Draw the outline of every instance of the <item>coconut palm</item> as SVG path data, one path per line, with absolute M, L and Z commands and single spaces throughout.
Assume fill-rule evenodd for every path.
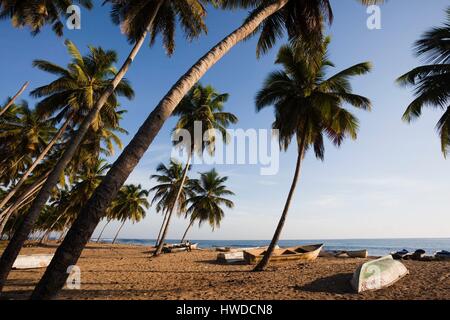
M 181 182 L 179 194 L 183 188 L 192 156 L 196 152 L 201 156 L 206 147 L 210 154 L 214 154 L 216 137 L 212 130 L 220 132 L 224 141 L 228 143 L 228 138 L 226 129 L 229 125 L 237 122 L 237 118 L 234 114 L 223 111 L 224 105 L 228 99 L 229 95 L 218 93 L 213 87 L 209 86 L 204 87 L 198 83 L 187 95 L 181 102 L 174 112 L 174 116 L 180 116 L 173 132 L 178 133 L 182 130 L 187 131 L 191 137 L 190 141 L 183 141 L 174 144 L 178 147 L 183 148 L 187 151 L 188 156 L 183 175 L 184 177 Z M 159 255 L 163 248 L 164 241 L 166 237 L 173 210 L 172 208 L 168 213 L 167 221 L 162 233 L 161 240 L 154 255 Z M 195 133 L 201 135 L 202 141 L 198 144 Z M 209 133 L 208 139 L 204 140 L 205 133 Z M 201 129 L 198 133 L 194 131 Z
M 149 195 L 149 191 L 142 189 L 142 185 L 125 185 L 121 190 L 111 209 L 111 213 L 115 218 L 117 220 L 121 221 L 122 223 L 115 236 L 112 243 L 115 243 L 120 232 L 125 224 L 129 219 L 133 223 L 138 222 L 145 218 L 146 213 L 146 209 L 149 209 L 150 205 L 147 199 Z
M 234 195 L 234 193 L 226 188 L 225 184 L 229 177 L 221 177 L 214 169 L 208 172 L 202 173 L 199 180 L 192 180 L 191 185 L 192 191 L 196 194 L 187 200 L 187 204 L 188 208 L 186 212 L 186 216 L 190 216 L 190 222 L 182 238 L 181 242 L 184 242 L 185 239 L 189 230 L 197 220 L 200 227 L 203 222 L 208 222 L 210 225 L 213 231 L 220 226 L 220 223 L 224 217 L 224 213 L 221 206 L 225 206 L 230 209 L 234 207 L 234 203 L 225 197 Z
M 309 57 L 304 57 L 304 50 L 296 50 L 291 46 L 283 46 L 278 53 L 276 64 L 282 65 L 283 69 L 270 74 L 256 97 L 257 112 L 269 106 L 274 106 L 275 120 L 272 128 L 280 130 L 278 135 L 280 146 L 283 150 L 287 150 L 293 139 L 297 145 L 297 161 L 293 181 L 281 217 L 269 247 L 260 263 L 255 267 L 255 271 L 261 271 L 265 269 L 281 234 L 300 174 L 302 162 L 308 150 L 312 149 L 318 159 L 324 160 L 324 136 L 328 137 L 334 145 L 339 147 L 347 136 L 356 140 L 358 128 L 358 119 L 342 106 L 347 103 L 359 109 L 370 110 L 371 104 L 367 98 L 354 94 L 350 82 L 351 77 L 368 73 L 371 68 L 370 63 L 360 63 L 328 77 L 328 69 L 334 67 L 333 63 L 328 59 L 327 48 L 330 39 L 326 39 L 323 44 L 323 49 L 317 52 L 319 64 L 308 61 Z
M 2 201 L 0 205 L 4 206 L 20 188 L 27 178 L 55 145 L 58 140 L 62 137 L 68 127 L 72 127 L 81 122 L 88 115 L 96 100 L 109 86 L 116 73 L 114 65 L 118 57 L 114 51 L 106 51 L 101 48 L 89 47 L 89 54 L 83 56 L 72 42 L 66 41 L 67 48 L 73 59 L 66 69 L 47 61 L 40 60 L 34 61 L 35 66 L 43 70 L 58 76 L 56 80 L 49 84 L 32 91 L 32 95 L 38 98 L 43 98 L 36 106 L 36 112 L 41 118 L 46 119 L 52 115 L 56 121 L 66 119 L 58 132 L 42 151 L 37 156 L 21 177 L 18 183 Z M 134 92 L 126 79 L 122 79 L 113 94 L 109 96 L 103 109 L 97 116 L 81 142 L 83 148 L 76 148 L 81 151 L 76 155 L 75 159 L 80 159 L 81 153 L 86 152 L 86 142 L 101 139 L 111 146 L 111 141 L 118 141 L 117 137 L 111 134 L 111 130 L 123 131 L 118 125 L 123 112 L 117 110 L 118 104 L 118 97 L 123 96 L 129 99 L 133 98 Z M 35 200 L 18 231 L 17 237 L 13 237 L 8 246 L 10 250 L 6 249 L 0 261 L 0 280 L 3 276 L 3 270 L 8 270 L 6 263 L 11 261 L 18 252 L 31 231 L 33 225 L 39 215 L 42 205 L 46 203 L 52 191 L 63 175 L 70 162 L 60 172 L 53 169 L 46 181 L 37 194 Z M 69 141 L 65 142 L 65 147 L 60 158 L 64 155 L 64 150 L 73 146 L 71 137 L 77 135 L 77 131 L 71 129 Z M 94 154 L 87 154 L 87 159 L 98 158 L 98 152 Z M 4 255 L 12 251 L 9 258 Z M 97 149 L 98 143 L 94 143 L 93 147 Z M 59 159 L 55 166 L 59 164 Z
M 434 28 L 424 34 L 421 39 L 416 42 L 415 49 L 417 55 L 425 57 L 429 64 L 415 68 L 401 77 L 397 81 L 402 85 L 414 87 L 416 98 L 408 107 L 403 116 L 403 120 L 409 123 L 421 116 L 424 107 L 429 107 L 441 109 L 444 113 L 438 122 L 436 127 L 439 133 L 441 142 L 441 149 L 445 157 L 448 155 L 450 144 L 450 6 L 447 10 L 447 20 L 442 27 Z
M 273 32 L 286 29 L 290 40 L 297 42 L 304 38 L 321 40 L 321 36 L 318 27 L 327 17 L 331 17 L 330 11 L 331 7 L 328 0 L 299 1 L 295 0 L 262 0 L 258 1 L 240 0 L 220 0 L 222 7 L 227 8 L 253 8 L 252 13 L 240 27 L 227 36 L 196 62 L 174 85 L 158 104 L 114 164 L 107 177 L 93 195 L 88 203 L 80 212 L 79 221 L 73 225 L 65 240 L 56 252 L 54 260 L 45 273 L 32 295 L 36 299 L 47 299 L 56 295 L 63 286 L 67 278 L 67 267 L 76 263 L 84 247 L 91 237 L 98 223 L 103 217 L 114 198 L 153 141 L 165 122 L 170 116 L 182 99 L 207 71 L 237 44 L 255 34 L 267 19 L 279 12 L 283 13 L 279 18 L 278 28 L 272 28 L 269 22 L 263 30 L 259 46 L 265 43 L 270 44 L 285 34 Z M 382 0 L 358 0 L 365 5 L 384 2 Z M 79 230 L 87 230 L 83 235 Z
M 84 8 L 91 9 L 93 6 L 91 0 L 80 0 L 76 1 L 68 0 L 54 0 L 50 1 L 46 0 L 0 0 L 0 19 L 11 19 L 12 25 L 17 28 L 28 27 L 34 35 L 40 32 L 45 25 L 51 25 L 54 32 L 59 36 L 63 35 L 64 24 L 61 20 L 68 15 L 66 12 L 69 6 L 73 4 L 81 4 Z
M 156 245 L 159 246 L 164 240 L 162 237 L 163 232 L 167 229 L 166 227 L 170 221 L 169 220 L 169 216 L 174 210 L 180 216 L 186 209 L 186 200 L 189 195 L 189 189 L 185 186 L 189 184 L 189 178 L 186 172 L 190 170 L 190 166 L 184 168 L 182 164 L 171 158 L 169 166 L 167 166 L 162 163 L 157 166 L 157 174 L 153 174 L 150 178 L 157 181 L 157 185 L 149 191 L 154 194 L 151 205 L 156 205 L 156 212 L 161 212 L 164 216 L 163 222 L 159 233 L 157 239 Z
M 39 163 L 43 160 L 69 127 L 81 122 L 86 115 L 93 106 L 94 102 L 103 92 L 108 87 L 111 80 L 115 75 L 116 71 L 113 66 L 117 59 L 117 54 L 113 51 L 106 51 L 101 48 L 90 47 L 88 55 L 82 56 L 77 47 L 70 41 L 66 41 L 68 52 L 72 59 L 71 63 L 65 69 L 51 62 L 42 60 L 35 60 L 32 65 L 42 70 L 58 77 L 55 81 L 34 90 L 30 94 L 36 98 L 43 98 L 36 106 L 37 114 L 45 119 L 53 115 L 57 121 L 65 119 L 63 124 L 51 140 L 24 173 L 16 185 L 0 204 L 0 209 L 4 207 L 9 200 L 20 188 Z M 118 104 L 117 97 L 124 96 L 129 99 L 134 98 L 134 93 L 129 83 L 124 79 L 117 87 L 114 94 L 110 96 L 102 112 L 96 119 L 92 126 L 93 130 L 98 130 L 105 122 L 116 125 L 118 121 L 115 109 Z

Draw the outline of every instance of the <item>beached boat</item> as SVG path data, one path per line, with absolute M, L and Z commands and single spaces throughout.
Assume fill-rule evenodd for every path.
M 324 244 L 318 244 L 316 245 L 310 245 L 300 246 L 289 248 L 279 249 L 275 249 L 272 256 L 270 260 L 272 262 L 278 262 L 294 260 L 308 261 L 312 261 L 316 260 Z M 266 252 L 266 249 L 259 249 L 253 250 L 244 251 L 244 258 L 247 263 L 252 264 L 257 264 L 263 257 Z
M 217 261 L 221 263 L 233 263 L 244 262 L 244 255 L 243 251 L 239 251 L 241 252 L 222 252 L 218 253 L 217 257 Z
M 382 289 L 390 286 L 408 274 L 409 272 L 405 266 L 401 262 L 394 260 L 392 256 L 390 255 L 376 260 L 373 260 L 363 264 L 356 270 L 351 281 L 352 287 L 359 293 L 367 291 L 373 291 Z
M 368 256 L 368 251 L 366 250 L 358 250 L 354 251 L 346 251 L 346 254 L 351 258 L 367 258 Z
M 198 243 L 195 243 L 193 244 L 188 245 L 184 244 L 180 244 L 168 245 L 163 248 L 163 251 L 166 253 L 174 253 L 186 251 L 190 248 L 191 250 L 195 250 L 198 249 Z
M 15 261 L 13 265 L 13 269 L 33 269 L 44 268 L 48 267 L 48 266 L 53 258 L 54 255 L 19 255 Z

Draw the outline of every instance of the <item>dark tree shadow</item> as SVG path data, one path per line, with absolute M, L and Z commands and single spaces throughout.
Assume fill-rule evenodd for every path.
M 345 294 L 354 293 L 350 283 L 352 277 L 352 273 L 342 273 L 323 278 L 318 279 L 310 283 L 303 286 L 295 286 L 293 290 L 302 291 L 320 293 Z

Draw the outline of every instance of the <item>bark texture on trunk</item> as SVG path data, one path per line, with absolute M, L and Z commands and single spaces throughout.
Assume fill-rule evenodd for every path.
M 15 101 L 19 96 L 23 94 L 23 93 L 27 88 L 29 86 L 29 82 L 26 82 L 16 94 L 6 105 L 5 107 L 0 110 L 0 117 L 13 105 Z
M 164 229 L 160 240 L 156 250 L 153 256 L 157 256 L 161 254 L 168 231 L 171 218 L 176 207 L 182 191 L 183 191 L 185 182 L 186 180 L 189 169 L 192 154 L 189 154 L 189 158 L 188 159 L 184 170 L 183 173 L 182 179 L 180 183 L 180 187 L 178 189 L 176 197 L 168 214 L 166 225 Z
M 112 94 L 123 79 L 126 73 L 129 69 L 137 54 L 144 43 L 149 29 L 152 24 L 157 12 L 163 1 L 159 2 L 154 15 L 150 21 L 147 30 L 136 43 L 124 64 L 122 66 L 109 86 L 96 103 L 94 107 L 84 119 L 62 156 L 57 163 L 49 177 L 37 196 L 23 222 L 13 236 L 0 260 L 0 292 L 1 292 L 12 266 L 28 236 L 42 209 L 48 200 L 52 190 L 57 185 L 60 176 L 72 159 L 94 120 L 96 119 L 102 108 Z
M 256 266 L 253 271 L 264 271 L 268 264 L 275 248 L 278 242 L 286 220 L 291 202 L 299 179 L 301 170 L 301 166 L 304 154 L 304 143 L 303 141 L 298 154 L 295 173 L 286 203 L 274 235 L 268 248 L 262 260 Z
M 65 239 L 56 252 L 54 258 L 32 294 L 32 299 L 53 299 L 63 287 L 68 275 L 66 273 L 67 267 L 76 263 L 82 251 L 89 240 L 98 223 L 115 197 L 158 133 L 164 123 L 185 95 L 200 79 L 205 73 L 239 42 L 250 36 L 263 21 L 286 5 L 289 0 L 278 0 L 247 21 L 239 28 L 224 39 L 204 56 L 184 75 L 174 85 L 146 120 L 135 136 L 116 161 L 98 188 L 80 213 Z
M 35 159 L 33 163 L 23 175 L 19 181 L 16 185 L 7 195 L 0 203 L 0 211 L 4 207 L 13 196 L 18 192 L 20 188 L 26 181 L 31 174 L 38 165 L 46 156 L 56 143 L 62 136 L 66 130 L 69 125 L 72 119 L 73 113 L 66 121 L 53 138 L 48 144 L 38 157 Z

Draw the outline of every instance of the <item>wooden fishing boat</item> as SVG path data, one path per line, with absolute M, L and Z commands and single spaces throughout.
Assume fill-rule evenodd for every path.
M 405 266 L 400 262 L 394 259 L 390 254 L 389 256 L 383 257 L 379 259 L 373 260 L 363 264 L 357 269 L 353 275 L 351 282 L 352 287 L 359 293 L 367 291 L 373 291 L 382 289 L 390 286 L 408 274 L 409 272 Z
M 163 250 L 166 253 L 175 253 L 179 252 L 188 251 L 189 247 L 190 247 L 191 250 L 195 250 L 198 249 L 198 243 L 195 243 L 193 244 L 188 245 L 184 244 L 179 244 L 169 245 L 164 247 Z
M 54 256 L 53 254 L 50 255 L 19 255 L 16 259 L 14 263 L 12 268 L 15 269 L 30 269 L 47 268 Z
M 217 261 L 221 263 L 233 263 L 244 262 L 244 255 L 243 251 L 239 251 L 241 252 L 224 252 L 218 253 L 217 257 Z
M 354 251 L 345 251 L 347 255 L 351 258 L 367 258 L 368 256 L 368 251 L 366 250 L 358 250 Z
M 277 262 L 297 260 L 304 261 L 312 261 L 316 260 L 324 244 L 318 244 L 316 245 L 310 245 L 300 246 L 289 248 L 274 249 L 273 255 L 270 260 L 272 262 Z M 252 250 L 244 251 L 244 258 L 247 263 L 252 264 L 256 264 L 261 261 L 263 257 L 266 252 L 266 249 L 258 249 L 256 250 Z

